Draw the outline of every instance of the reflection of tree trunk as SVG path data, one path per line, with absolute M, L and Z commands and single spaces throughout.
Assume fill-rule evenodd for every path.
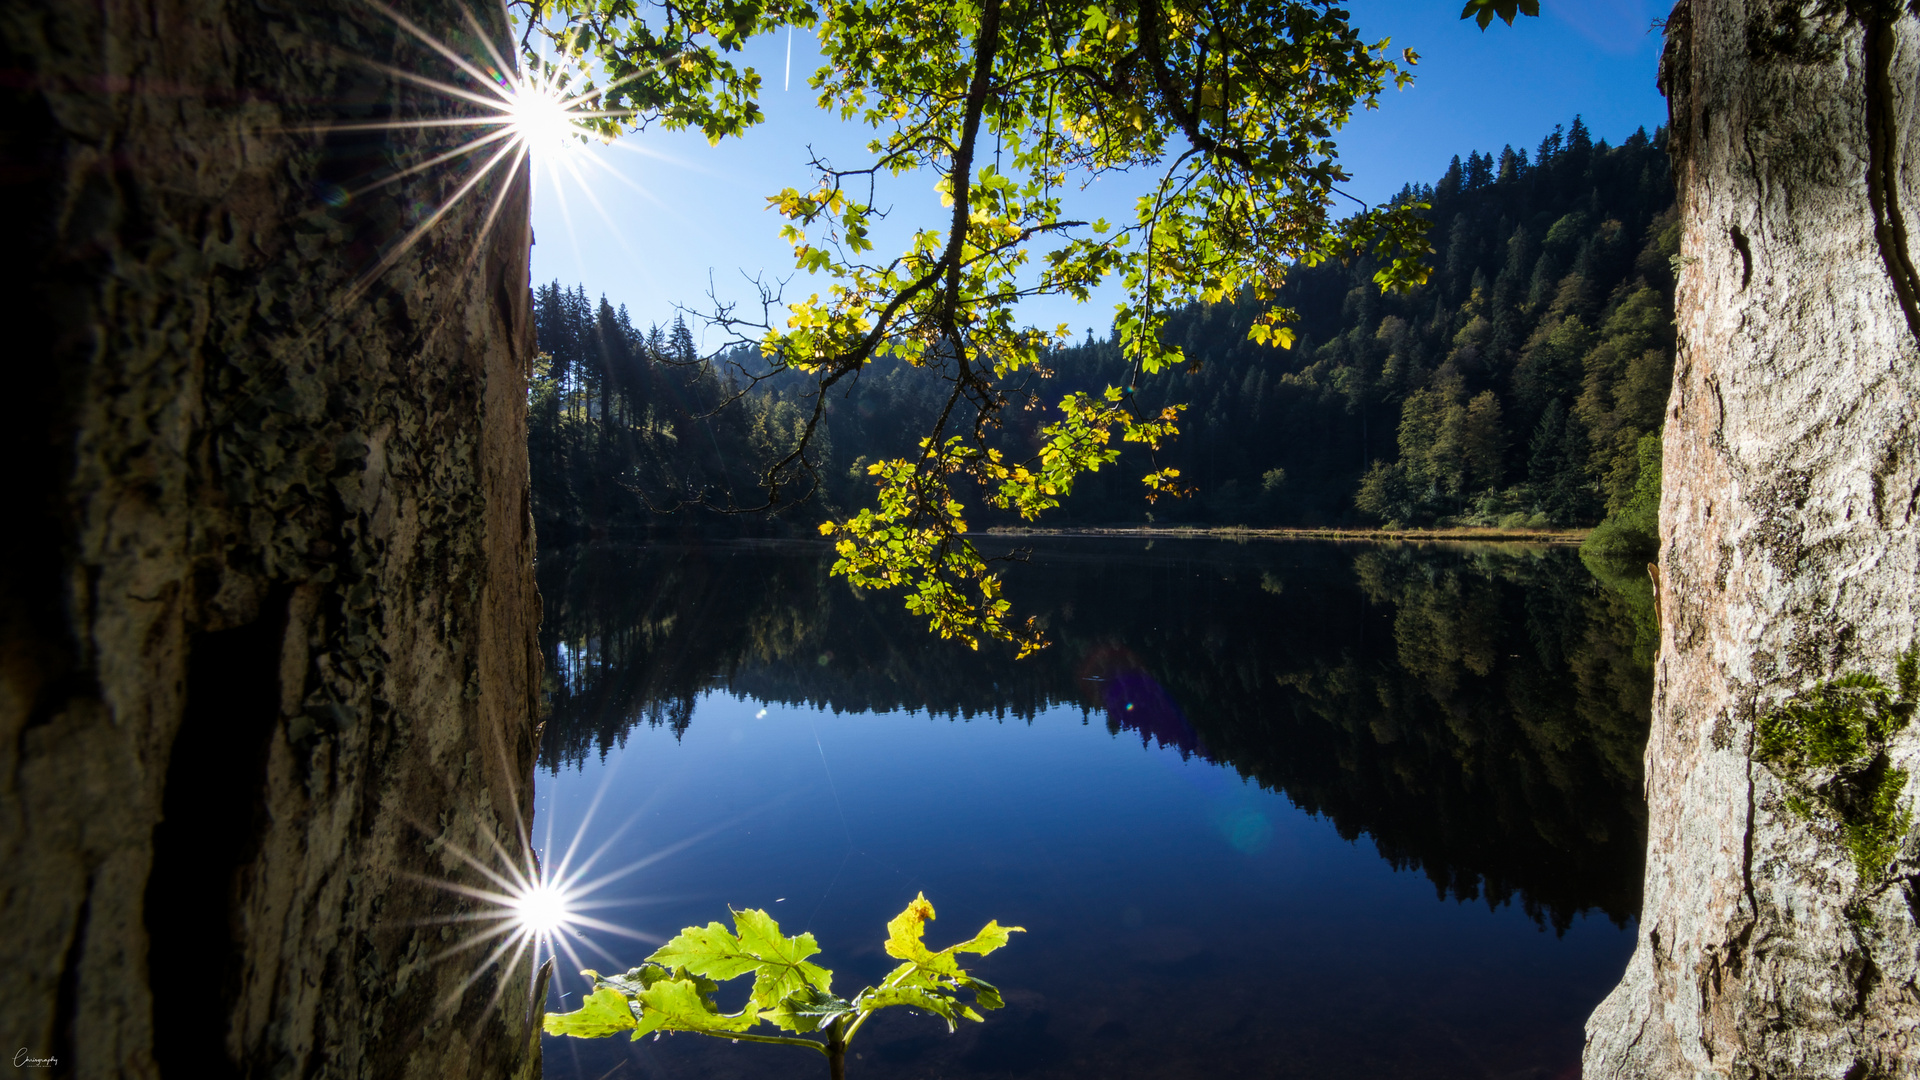
M 1887 77 L 1871 78 L 1877 51 L 1859 17 L 1801 20 L 1806 4 L 1755 0 L 1683 0 L 1671 17 L 1665 73 L 1685 226 L 1677 307 L 1680 345 L 1666 427 L 1660 592 L 1661 640 L 1647 771 L 1650 844 L 1640 942 L 1622 983 L 1588 1023 L 1587 1076 L 1915 1076 L 1917 1068 L 1916 925 L 1906 897 L 1919 870 L 1909 846 L 1884 889 L 1864 888 L 1834 828 L 1790 813 L 1774 774 L 1751 758 L 1756 717 L 1817 679 L 1860 668 L 1891 678 L 1894 657 L 1916 637 L 1916 499 L 1920 499 L 1920 358 L 1890 268 L 1910 265 L 1906 251 L 1876 242 L 1876 219 L 1920 204 L 1920 194 L 1898 163 L 1920 160 L 1914 124 L 1920 23 L 1904 17 L 1882 33 Z M 1910 729 L 1894 742 L 1894 762 L 1912 769 L 1920 730 Z M 1884 157 L 1868 140 L 1870 125 L 1898 134 Z
M 453 849 L 521 851 L 513 830 L 528 811 L 538 670 L 524 444 L 529 327 L 525 176 L 494 178 L 479 191 L 510 190 L 492 236 L 480 241 L 485 198 L 457 210 L 355 302 L 337 308 L 354 279 L 459 182 L 444 168 L 346 201 L 356 181 L 420 158 L 443 131 L 312 134 L 302 126 L 449 110 L 350 55 L 421 69 L 444 67 L 364 4 L 26 0 L 0 15 L 3 247 L 17 273 L 3 409 L 10 503 L 0 569 L 0 1042 L 84 1076 L 506 1076 L 530 1068 L 526 960 L 484 1019 L 495 975 L 448 1001 L 472 963 L 428 964 L 455 939 L 444 920 L 474 906 L 419 877 L 480 881 Z M 403 6 L 422 24 L 467 37 L 456 6 L 425 0 Z

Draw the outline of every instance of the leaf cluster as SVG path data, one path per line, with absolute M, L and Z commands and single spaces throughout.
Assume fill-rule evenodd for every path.
M 541 56 L 528 44 L 525 61 L 571 77 L 570 94 L 597 107 L 578 123 L 607 139 L 657 123 L 667 130 L 699 129 L 712 143 L 741 134 L 765 118 L 757 100 L 762 80 L 754 68 L 738 66 L 731 58 L 754 36 L 785 26 L 811 27 L 818 13 L 802 0 L 530 0 L 527 23 L 555 52 Z M 588 61 L 604 78 L 580 77 Z
M 1539 17 L 1539 0 L 1468 0 L 1460 16 L 1461 20 L 1474 19 L 1484 32 L 1496 15 L 1507 25 L 1512 25 L 1517 15 L 1522 14 L 1532 17 Z
M 766 469 L 769 504 L 816 462 L 814 440 L 829 393 L 847 391 L 871 362 L 895 357 L 946 383 L 947 401 L 917 454 L 876 469 L 877 503 L 839 524 L 843 573 L 860 586 L 910 588 L 909 605 L 947 636 L 1037 641 L 1008 618 L 992 570 L 966 538 L 962 493 L 977 484 L 992 504 L 1031 517 L 1054 507 L 1076 478 L 1114 461 L 1113 440 L 1158 446 L 1178 432 L 1175 413 L 1136 410 L 1129 393 L 1138 378 L 1188 363 L 1165 332 L 1168 311 L 1250 293 L 1266 307 L 1247 332 L 1258 342 L 1290 345 L 1292 312 L 1273 301 L 1289 267 L 1365 255 L 1378 262 L 1381 289 L 1408 288 L 1426 280 L 1423 204 L 1398 203 L 1339 220 L 1332 210 L 1343 179 L 1333 134 L 1389 84 L 1406 85 L 1416 54 L 1362 39 L 1334 0 L 826 0 L 817 7 L 797 0 L 555 0 L 542 6 L 556 43 L 592 55 L 609 76 L 602 107 L 703 129 L 714 140 L 758 121 L 758 75 L 725 59 L 752 35 L 784 24 L 815 29 L 824 63 L 810 78 L 822 107 L 873 130 L 866 163 L 844 167 L 816 157 L 814 183 L 770 196 L 798 269 L 829 283 L 800 300 L 765 286 L 758 320 L 721 308 L 715 322 L 758 349 L 761 368 L 740 373 L 749 383 L 798 372 L 815 380 L 814 409 L 789 454 Z M 1103 393 L 1042 398 L 1047 353 L 1067 341 L 1068 328 L 1021 325 L 1015 307 L 1038 295 L 1084 299 L 1113 276 L 1127 287 L 1114 323 L 1131 371 Z M 883 179 L 930 174 L 943 209 L 889 259 L 874 254 Z M 1128 224 L 1073 219 L 1066 203 L 1075 188 L 1126 171 L 1152 176 Z M 996 438 L 1004 411 L 1019 404 L 1049 413 L 1033 445 L 1003 445 Z M 1144 481 L 1148 498 L 1183 493 L 1175 471 L 1153 467 Z
M 635 968 L 611 977 L 587 969 L 595 987 L 576 1011 L 545 1016 L 546 1033 L 592 1039 L 629 1031 L 634 1041 L 650 1033 L 682 1031 L 730 1039 L 805 1047 L 831 1057 L 843 1051 L 866 1018 L 882 1008 L 905 1006 L 938 1016 L 953 1030 L 960 1019 L 983 1021 L 980 1009 L 998 1009 L 1004 1004 L 998 989 L 959 966 L 961 954 L 987 955 L 1006 944 L 1011 933 L 1022 930 L 990 921 L 976 936 L 934 952 L 923 941 L 925 923 L 936 915 L 922 893 L 887 925 L 886 953 L 902 961 L 882 982 L 845 999 L 831 991 L 832 972 L 810 961 L 821 950 L 810 932 L 788 937 L 764 909 L 735 910 L 733 930 L 718 922 L 684 929 Z M 721 982 L 752 975 L 747 1002 L 737 1012 L 723 1012 L 714 998 Z M 763 1021 L 793 1036 L 754 1033 Z M 825 1041 L 795 1036 L 824 1033 Z

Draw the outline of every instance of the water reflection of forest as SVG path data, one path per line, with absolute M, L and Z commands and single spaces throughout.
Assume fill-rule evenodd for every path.
M 1045 623 L 1053 647 L 1026 661 L 931 640 L 892 596 L 860 596 L 827 575 L 827 548 L 742 542 L 580 550 L 542 556 L 551 711 L 541 749 L 542 765 L 553 770 L 607 753 L 638 722 L 686 728 L 698 696 L 717 689 L 756 699 L 844 711 L 920 710 L 947 717 L 1021 717 L 1067 703 L 1121 731 L 1223 764 L 1327 818 L 1349 840 L 1365 833 L 1394 866 L 1423 870 L 1443 896 L 1519 902 L 1537 918 L 1563 928 L 1578 911 L 1595 907 L 1620 923 L 1637 915 L 1644 828 L 1641 769 L 1650 695 L 1650 591 L 1642 574 L 1582 563 L 1573 550 L 1492 546 L 1170 543 L 1048 541 L 1010 572 L 1010 591 Z

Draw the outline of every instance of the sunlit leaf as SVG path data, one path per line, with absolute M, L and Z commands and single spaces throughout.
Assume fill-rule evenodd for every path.
M 988 954 L 1007 944 L 1011 932 L 1025 932 L 1022 927 L 1003 927 L 991 920 L 976 936 L 936 952 L 929 950 L 923 940 L 925 924 L 936 917 L 934 909 L 921 893 L 897 916 L 887 924 L 888 936 L 884 948 L 889 955 L 908 961 L 928 971 L 950 976 L 960 971 L 955 954 L 962 953 Z
M 884 947 L 888 955 L 924 966 L 934 959 L 934 954 L 927 949 L 923 940 L 926 922 L 936 917 L 934 907 L 925 899 L 923 891 L 898 915 L 887 923 L 888 937 Z
M 655 1030 L 719 1033 L 746 1031 L 758 1022 L 758 1011 L 751 1005 L 738 1014 L 722 1014 L 716 1007 L 711 996 L 716 984 L 708 980 L 683 975 L 660 980 L 634 996 L 641 1007 L 633 1038 L 637 1039 Z
M 547 1034 L 589 1038 L 605 1037 L 622 1031 L 635 1029 L 638 1025 L 627 996 L 612 988 L 602 988 L 594 991 L 584 999 L 580 1008 L 568 1013 L 545 1013 L 542 1026 Z
M 804 1033 L 815 1032 L 836 1019 L 854 1014 L 854 1004 L 828 992 L 808 986 L 788 995 L 763 1014 L 764 1018 L 786 1030 Z
M 725 980 L 749 973 L 756 975 L 751 998 L 755 1006 L 768 1009 L 784 997 L 808 985 L 822 991 L 830 989 L 831 972 L 805 960 L 820 951 L 810 932 L 791 938 L 781 935 L 778 924 L 763 910 L 751 909 L 734 912 L 737 934 L 716 922 L 683 930 L 648 958 L 651 963 L 680 969 L 709 978 Z
M 820 952 L 812 933 L 806 932 L 794 937 L 782 937 L 778 923 L 763 910 L 751 909 L 734 913 L 739 939 L 746 952 L 760 961 L 752 996 L 756 1005 L 766 1009 L 782 998 L 806 988 L 824 992 L 830 990 L 831 972 L 805 959 Z
M 759 959 L 747 954 L 737 936 L 716 920 L 703 927 L 687 927 L 648 957 L 648 962 L 670 968 L 684 968 L 693 973 L 720 980 L 725 980 L 757 970 Z

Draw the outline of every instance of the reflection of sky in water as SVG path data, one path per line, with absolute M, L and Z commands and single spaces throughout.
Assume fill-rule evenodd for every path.
M 1424 875 L 1393 871 L 1367 843 L 1343 840 L 1329 823 L 1192 752 L 1198 740 L 1169 693 L 1121 653 L 1095 660 L 1084 685 L 1121 732 L 1068 706 L 1027 721 L 834 712 L 707 695 L 684 732 L 638 727 L 606 762 L 538 777 L 540 821 L 566 836 L 603 782 L 612 781 L 592 831 L 635 820 L 620 844 L 638 854 L 717 827 L 711 836 L 652 867 L 629 893 L 647 902 L 606 915 L 656 935 L 724 916 L 727 906 L 767 907 L 790 932 L 814 931 L 842 994 L 879 979 L 891 963 L 878 949 L 885 920 L 922 889 L 941 912 L 927 937 L 937 947 L 995 918 L 1030 930 L 977 969 L 1006 990 L 1009 1008 L 951 1037 L 930 1017 L 881 1015 L 869 1026 L 849 1075 L 884 1077 L 1485 1076 L 1576 1077 L 1582 1022 L 1622 968 L 1631 936 L 1598 917 L 1577 919 L 1565 938 L 1543 931 L 1517 907 L 1438 901 Z M 656 1042 L 546 1040 L 548 1076 L 594 1080 L 625 1061 L 620 1077 L 812 1076 L 819 1066 L 796 1051 L 679 1037 Z M 608 940 L 610 951 L 637 961 L 644 949 Z M 573 1006 L 581 981 L 560 982 Z

